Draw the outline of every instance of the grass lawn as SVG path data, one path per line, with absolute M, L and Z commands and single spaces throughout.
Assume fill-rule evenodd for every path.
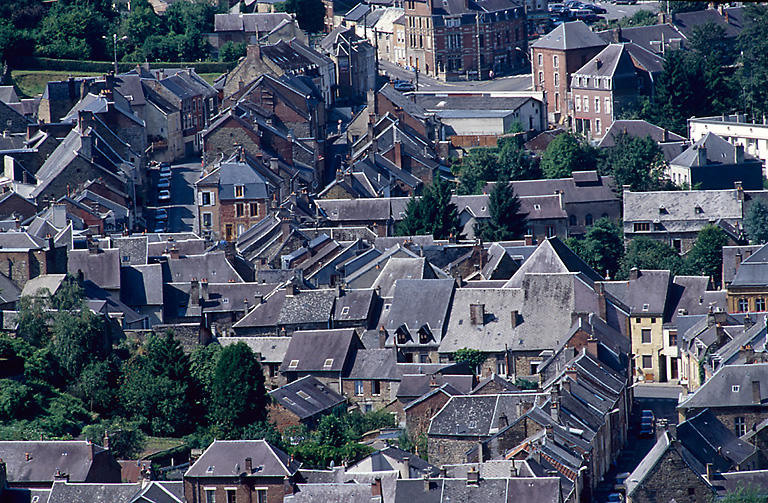
M 222 73 L 200 73 L 202 74 L 197 74 L 199 75 L 207 82 L 211 85 L 213 85 L 214 81 L 222 75 Z
M 167 450 L 184 444 L 180 438 L 166 437 L 158 437 L 148 436 L 146 439 L 146 443 L 144 447 L 144 452 L 138 457 L 140 458 L 158 452 Z
M 57 71 L 50 71 L 12 70 L 12 78 L 17 88 L 20 93 L 20 97 L 35 97 L 43 93 L 47 82 L 57 80 L 63 80 L 69 77 L 82 76 L 96 76 L 103 75 L 100 73 Z

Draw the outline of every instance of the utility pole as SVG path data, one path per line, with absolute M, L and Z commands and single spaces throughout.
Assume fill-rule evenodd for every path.
M 114 72 L 116 76 L 118 74 L 117 53 L 116 49 L 117 39 L 117 34 L 113 32 L 113 44 L 114 64 Z

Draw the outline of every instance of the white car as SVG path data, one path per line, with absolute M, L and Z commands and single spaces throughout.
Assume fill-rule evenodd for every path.
M 172 171 L 171 172 L 171 167 L 168 165 L 161 165 L 159 173 L 161 178 L 167 178 L 171 177 Z
M 162 178 L 158 181 L 157 188 L 160 189 L 170 189 L 170 179 L 166 178 Z

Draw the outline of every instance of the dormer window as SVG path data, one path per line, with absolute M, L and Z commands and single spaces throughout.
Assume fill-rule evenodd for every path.
M 703 212 L 703 208 L 701 206 L 697 205 L 695 207 L 695 213 L 698 214 L 702 214 Z
M 328 369 L 332 367 L 334 362 L 334 359 L 326 359 L 323 366 L 324 369 Z
M 397 338 L 398 344 L 404 344 L 406 341 L 406 335 L 402 332 L 398 332 L 397 334 Z
M 242 185 L 237 185 L 234 187 L 235 197 L 238 198 L 244 198 L 244 186 Z
M 289 369 L 293 369 L 297 368 L 299 364 L 299 360 L 291 360 L 288 367 Z
M 732 385 L 732 392 L 736 393 L 740 391 L 740 385 Z

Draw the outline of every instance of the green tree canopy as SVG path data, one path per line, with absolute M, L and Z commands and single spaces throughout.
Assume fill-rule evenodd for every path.
M 608 218 L 601 218 L 596 221 L 587 231 L 583 239 L 569 238 L 566 244 L 596 271 L 607 277 L 615 278 L 619 271 L 624 253 L 623 234 L 621 228 L 613 221 Z
M 596 168 L 596 161 L 597 159 L 596 150 L 569 133 L 564 133 L 555 137 L 542 155 L 540 167 L 545 177 L 550 178 L 562 178 L 571 176 L 573 171 L 591 170 Z
M 459 363 L 466 363 L 475 373 L 486 359 L 486 355 L 482 352 L 476 349 L 468 348 L 463 348 L 456 351 L 453 356 L 454 360 Z
M 720 285 L 722 273 L 722 250 L 723 246 L 727 245 L 728 240 L 726 234 L 719 228 L 711 224 L 709 224 L 700 231 L 693 246 L 686 256 L 685 263 L 685 268 L 687 273 L 707 276 L 711 277 L 716 285 Z
M 103 37 L 107 35 L 108 19 L 89 2 L 63 0 L 55 2 L 48 13 L 42 20 L 40 24 L 37 49 L 41 55 L 55 58 L 76 59 L 96 59 L 105 57 L 105 42 Z
M 623 259 L 621 262 L 621 268 L 617 279 L 624 279 L 628 278 L 630 269 L 634 268 L 645 269 L 667 269 L 671 271 L 673 275 L 681 274 L 683 268 L 683 263 L 682 259 L 674 249 L 665 243 L 645 237 L 638 237 L 629 242 Z
M 650 137 L 641 138 L 622 133 L 618 137 L 614 146 L 606 149 L 600 164 L 600 171 L 604 174 L 614 175 L 617 187 L 629 185 L 633 191 L 641 191 L 658 190 L 661 185 L 660 181 L 663 175 L 663 155 L 657 143 Z
M 741 51 L 743 65 L 739 74 L 739 80 L 742 88 L 745 92 L 744 99 L 747 112 L 753 117 L 758 117 L 768 112 L 768 89 L 765 85 L 768 80 L 768 5 L 747 3 L 744 8 L 744 27 L 738 38 L 738 47 Z
M 768 207 L 760 201 L 756 201 L 748 209 L 744 219 L 744 229 L 752 244 L 765 244 L 768 240 Z
M 489 207 L 490 219 L 478 222 L 475 227 L 475 236 L 488 241 L 504 241 L 520 238 L 524 236 L 527 224 L 527 214 L 521 211 L 521 205 L 519 197 L 515 194 L 513 185 L 499 182 L 494 187 L 489 197 Z
M 322 0 L 285 0 L 279 8 L 280 11 L 288 12 L 296 14 L 296 19 L 301 29 L 311 33 L 316 33 L 322 31 L 324 27 L 324 21 L 325 9 Z
M 446 239 L 452 236 L 457 238 L 460 233 L 460 227 L 456 205 L 451 202 L 451 188 L 437 176 L 431 185 L 427 187 L 420 198 L 411 197 L 406 207 L 405 218 L 397 225 L 397 234 L 403 236 L 411 235 L 430 234 L 436 239 Z
M 268 398 L 265 389 L 263 373 L 259 362 L 249 347 L 241 342 L 221 349 L 211 385 L 211 404 L 209 412 L 211 420 L 227 429 L 241 428 L 253 423 L 266 419 Z

